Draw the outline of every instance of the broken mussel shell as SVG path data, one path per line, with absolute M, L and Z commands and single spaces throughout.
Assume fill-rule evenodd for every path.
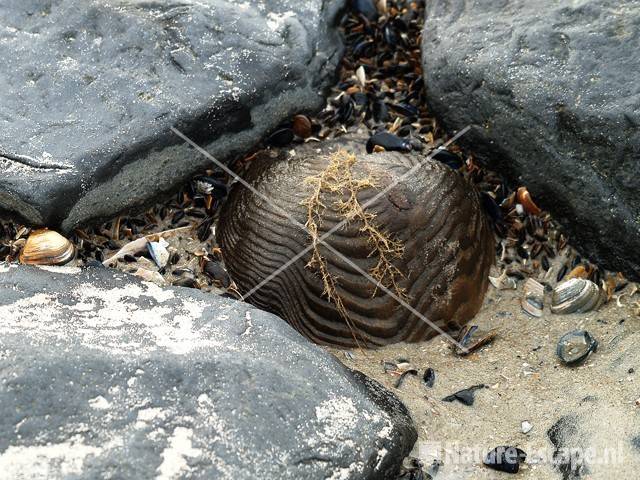
M 495 448 L 488 453 L 483 461 L 484 465 L 492 469 L 503 472 L 514 474 L 519 472 L 520 464 L 525 462 L 527 455 L 522 449 L 510 446 L 500 446 Z
M 160 269 L 164 268 L 167 264 L 169 260 L 170 255 L 167 249 L 168 243 L 162 238 L 157 242 L 149 242 L 147 245 L 148 252 L 152 259 Z
M 454 347 L 455 353 L 460 356 L 465 356 L 492 342 L 497 335 L 497 329 L 493 329 L 487 332 L 478 332 L 478 325 L 468 325 L 463 328 Z
M 521 305 L 523 310 L 530 315 L 536 317 L 541 317 L 543 313 L 544 301 L 544 286 L 530 277 L 524 285 L 523 297 L 521 301 Z
M 24 264 L 37 265 L 63 265 L 68 263 L 75 258 L 76 250 L 72 242 L 58 233 L 51 230 L 43 229 L 32 232 L 25 244 L 19 258 L 20 262 Z
M 411 368 L 410 368 L 401 373 L 394 385 L 395 388 L 398 389 L 401 387 L 405 379 L 408 375 L 412 375 L 415 376 L 418 374 L 418 370 Z
M 525 211 L 530 214 L 534 215 L 538 215 L 541 213 L 541 209 L 534 203 L 532 198 L 526 187 L 519 187 L 516 194 L 517 203 L 521 204 Z
M 345 347 L 373 347 L 406 341 L 415 342 L 434 337 L 439 331 L 399 304 L 403 301 L 446 332 L 458 331 L 479 311 L 488 285 L 488 273 L 494 258 L 493 235 L 478 196 L 460 175 L 439 162 L 388 151 L 367 156 L 364 146 L 365 137 L 358 135 L 323 142 L 320 152 L 316 144 L 296 144 L 294 157 L 285 150 L 263 162 L 260 155 L 248 166 L 245 179 L 255 190 L 233 187 L 221 210 L 216 235 L 227 271 L 241 293 L 251 291 L 295 252 L 309 252 L 295 260 L 275 281 L 265 284 L 249 297 L 250 302 L 283 318 L 301 333 L 317 343 Z M 336 228 L 339 234 L 327 236 L 322 243 L 313 240 Z M 414 166 L 414 174 L 399 178 Z M 261 195 L 269 196 L 271 202 L 263 202 Z
M 594 283 L 589 280 L 580 278 L 572 278 L 555 287 L 552 297 L 551 312 L 558 314 L 583 313 L 597 308 L 604 298 L 599 287 Z
M 562 362 L 569 366 L 577 365 L 581 363 L 592 353 L 597 351 L 598 343 L 596 339 L 592 337 L 590 333 L 585 330 L 576 330 L 563 335 L 558 342 L 556 352 Z
M 467 406 L 472 406 L 475 401 L 475 391 L 483 389 L 488 387 L 483 384 L 479 384 L 470 387 L 456 392 L 441 399 L 446 402 L 452 402 L 456 401 L 461 403 Z
M 517 289 L 517 281 L 512 277 L 508 276 L 506 272 L 503 272 L 500 276 L 496 277 L 490 276 L 488 277 L 490 282 L 496 289 L 501 290 Z

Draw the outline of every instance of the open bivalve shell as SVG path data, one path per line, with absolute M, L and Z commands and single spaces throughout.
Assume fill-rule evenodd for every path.
M 580 278 L 573 278 L 560 284 L 554 289 L 552 297 L 551 312 L 558 314 L 581 313 L 592 310 L 598 307 L 602 300 L 602 295 L 598 286 L 594 283 L 588 280 Z
M 557 354 L 563 363 L 569 366 L 577 365 L 581 363 L 592 353 L 596 351 L 598 347 L 598 343 L 596 339 L 592 337 L 590 333 L 584 330 L 576 330 L 563 335 L 560 339 L 557 345 Z
M 21 263 L 33 265 L 63 265 L 68 263 L 75 257 L 76 251 L 74 245 L 67 239 L 58 233 L 54 231 L 44 229 L 33 231 L 28 238 L 22 251 L 19 259 Z
M 535 317 L 541 317 L 543 313 L 544 301 L 544 286 L 530 277 L 524 285 L 524 294 L 521 303 L 522 309 L 527 313 Z

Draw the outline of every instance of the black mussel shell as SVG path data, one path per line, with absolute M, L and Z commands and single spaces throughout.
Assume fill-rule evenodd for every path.
M 183 219 L 184 219 L 185 215 L 185 211 L 183 210 L 178 210 L 174 215 L 171 220 L 171 224 L 174 225 L 175 225 Z
M 212 232 L 211 231 L 211 227 L 214 221 L 214 217 L 209 217 L 200 222 L 196 230 L 197 238 L 202 242 L 207 241 Z
M 397 135 L 401 137 L 405 137 L 409 136 L 412 132 L 413 128 L 411 125 L 404 125 L 397 130 Z
M 267 138 L 267 144 L 276 147 L 283 147 L 289 145 L 293 141 L 294 137 L 294 131 L 290 128 L 284 128 L 276 131 Z
M 575 268 L 582 263 L 582 259 L 580 255 L 577 255 L 573 260 L 571 264 L 571 268 L 573 269 Z
M 548 259 L 546 255 L 542 257 L 541 262 L 542 268 L 546 271 L 548 271 L 550 268 L 549 260 Z
M 231 281 L 229 275 L 219 262 L 213 261 L 207 261 L 204 267 L 204 273 L 214 280 L 220 283 L 224 288 L 229 288 Z
M 358 106 L 364 106 L 368 104 L 369 100 L 367 95 L 363 93 L 359 92 L 357 92 L 353 94 L 353 99 L 354 103 Z
M 559 271 L 556 278 L 557 282 L 559 282 L 563 279 L 566 274 L 568 270 L 568 266 L 565 264 Z
M 383 29 L 383 34 L 386 44 L 392 47 L 398 46 L 400 42 L 400 38 L 393 24 L 387 23 Z
M 375 50 L 375 43 L 370 40 L 365 40 L 356 44 L 353 49 L 353 54 L 356 58 L 372 56 Z
M 408 104 L 390 104 L 391 109 L 397 113 L 406 117 L 417 117 L 419 112 L 418 113 L 418 108 L 412 105 Z
M 366 150 L 369 154 L 373 153 L 375 146 L 381 146 L 387 151 L 393 151 L 408 152 L 412 150 L 411 143 L 407 140 L 385 131 L 382 131 L 371 136 L 367 142 L 366 146 Z
M 528 259 L 530 256 L 526 249 L 520 245 L 519 244 L 516 248 L 516 250 L 519 256 L 524 259 Z
M 212 194 L 216 199 L 221 199 L 225 198 L 228 192 L 228 188 L 226 182 L 222 181 L 222 180 L 207 176 L 197 177 L 196 180 L 198 182 L 202 182 L 202 188 L 206 189 L 208 193 Z
M 463 166 L 462 160 L 456 155 L 452 153 L 445 149 L 440 148 L 431 154 L 431 158 L 436 160 L 446 165 L 455 170 L 457 170 Z
M 354 11 L 362 15 L 366 18 L 371 21 L 377 20 L 379 15 L 376 7 L 373 0 L 352 0 L 351 5 Z
M 593 352 L 597 351 L 598 344 L 597 340 L 592 337 L 590 333 L 585 330 L 576 330 L 563 335 L 558 342 L 556 353 L 563 363 L 569 366 L 577 365 L 581 363 Z
M 472 406 L 475 400 L 475 390 L 486 388 L 485 384 L 480 384 L 461 390 L 441 399 L 446 402 L 452 402 L 457 401 L 467 406 Z
M 375 122 L 381 122 L 383 123 L 389 121 L 389 110 L 387 104 L 382 100 L 376 100 L 372 105 L 372 115 Z
M 481 192 L 481 199 L 483 207 L 485 211 L 494 223 L 500 223 L 503 219 L 502 212 L 500 208 L 493 197 L 486 192 Z
M 490 451 L 486 456 L 483 462 L 486 466 L 495 470 L 507 473 L 516 473 L 519 471 L 521 463 L 525 462 L 527 455 L 524 451 L 517 447 L 505 446 L 499 446 Z
M 406 21 L 402 18 L 398 16 L 393 19 L 393 23 L 394 25 L 399 31 L 406 32 L 409 30 L 409 26 Z
M 425 384 L 428 388 L 432 388 L 435 382 L 436 377 L 435 372 L 433 368 L 427 368 L 424 373 L 423 378 L 423 380 Z
M 629 285 L 629 282 L 625 281 L 619 284 L 614 288 L 614 292 L 617 293 L 621 291 Z
M 342 97 L 342 102 L 338 110 L 338 118 L 341 123 L 345 123 L 349 122 L 352 118 L 354 114 L 354 104 L 350 96 L 346 95 Z

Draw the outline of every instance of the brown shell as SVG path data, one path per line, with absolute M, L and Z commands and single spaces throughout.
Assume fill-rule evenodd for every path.
M 516 194 L 518 202 L 522 205 L 525 211 L 533 215 L 538 215 L 541 213 L 541 209 L 534 203 L 532 198 L 526 187 L 519 187 Z
M 489 268 L 493 260 L 493 235 L 482 210 L 477 192 L 456 172 L 438 162 L 422 160 L 422 166 L 369 207 L 366 211 L 376 214 L 375 222 L 404 244 L 404 254 L 393 262 L 405 276 L 400 282 L 407 295 L 407 303 L 444 331 L 456 331 L 474 316 L 481 307 L 488 283 Z M 311 244 L 307 231 L 291 223 L 274 205 L 281 207 L 303 225 L 307 220 L 307 210 L 301 203 L 310 196 L 311 187 L 303 181 L 326 170 L 331 153 L 343 148 L 358 155 L 352 172 L 380 177 L 383 183 L 359 192 L 358 198 L 362 204 L 413 167 L 420 160 L 391 151 L 367 156 L 362 141 L 338 141 L 304 145 L 298 148 L 294 157 L 285 152 L 275 159 L 263 154 L 254 159 L 244 177 L 253 187 L 272 200 L 266 201 L 239 184 L 233 188 L 222 210 L 217 236 L 228 270 L 241 292 L 246 293 Z M 350 347 L 355 344 L 351 330 L 334 305 L 323 296 L 323 285 L 316 271 L 306 266 L 312 254 L 307 253 L 250 296 L 247 301 L 281 316 L 305 336 L 318 343 Z M 437 331 L 386 294 L 341 259 L 321 247 L 331 272 L 337 280 L 339 294 L 347 310 L 359 344 L 371 347 L 403 341 L 419 341 L 434 336 Z M 377 257 L 370 257 L 371 247 L 359 230 L 361 223 L 354 221 L 326 239 L 330 245 L 366 271 L 376 265 Z M 332 206 L 338 194 L 326 194 L 322 201 L 326 206 L 319 229 L 320 236 L 344 219 Z
M 58 233 L 50 230 L 43 229 L 32 232 L 28 238 L 22 251 L 19 259 L 21 263 L 35 265 L 63 265 L 72 260 L 75 256 L 75 247 L 70 241 Z
M 312 125 L 310 121 L 307 116 L 301 115 L 297 115 L 293 118 L 292 129 L 296 135 L 302 138 L 309 138 L 312 134 Z

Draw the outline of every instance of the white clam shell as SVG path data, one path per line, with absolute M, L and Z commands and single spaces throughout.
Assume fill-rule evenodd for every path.
M 558 314 L 581 313 L 589 311 L 597 307 L 601 301 L 602 297 L 599 287 L 594 283 L 588 280 L 580 278 L 574 278 L 562 283 L 553 290 L 551 312 Z

